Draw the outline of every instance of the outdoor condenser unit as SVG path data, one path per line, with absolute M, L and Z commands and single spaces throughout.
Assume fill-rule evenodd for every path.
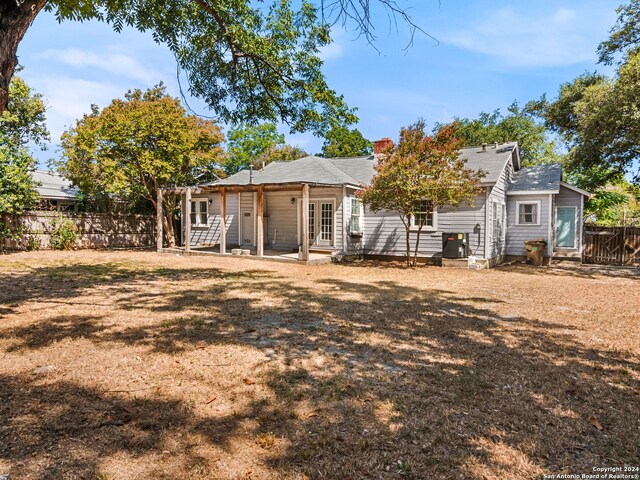
M 468 257 L 470 249 L 469 248 L 469 233 L 461 233 L 458 232 L 454 233 L 443 233 L 443 257 L 451 259 L 462 258 Z

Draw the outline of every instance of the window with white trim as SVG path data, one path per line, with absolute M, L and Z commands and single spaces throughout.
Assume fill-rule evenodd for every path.
M 351 209 L 350 232 L 353 233 L 362 233 L 362 203 L 360 199 L 356 198 L 351 198 Z
M 208 200 L 200 200 L 191 202 L 190 217 L 190 221 L 192 226 L 206 226 L 208 223 Z
M 540 211 L 541 201 L 529 201 L 527 202 L 523 201 L 516 203 L 517 207 L 517 225 L 540 225 Z
M 423 200 L 418 202 L 417 207 L 417 214 L 411 217 L 411 228 L 417 229 L 422 225 L 426 229 L 435 229 L 436 221 L 436 213 L 435 208 L 431 208 L 431 202 L 427 200 Z

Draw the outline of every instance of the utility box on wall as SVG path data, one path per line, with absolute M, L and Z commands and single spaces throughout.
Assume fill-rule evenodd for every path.
M 468 257 L 470 249 L 469 248 L 469 233 L 455 232 L 457 233 L 443 233 L 442 248 L 444 258 L 454 259 L 459 258 L 464 258 Z

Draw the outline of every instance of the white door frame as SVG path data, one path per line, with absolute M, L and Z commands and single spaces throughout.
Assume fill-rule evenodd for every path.
M 252 237 L 252 241 L 251 245 L 255 247 L 256 241 L 256 231 L 254 221 L 255 216 L 252 209 L 243 208 L 245 209 L 241 209 L 241 219 L 239 227 L 240 233 L 240 245 L 244 245 L 244 223 L 245 213 L 249 213 L 251 216 L 251 223 L 253 227 Z
M 570 248 L 577 249 L 578 225 L 578 221 L 577 206 L 560 206 L 556 205 L 554 215 L 554 246 L 557 248 Z M 557 229 L 558 225 L 557 221 L 558 215 L 558 208 L 565 209 L 574 209 L 574 238 L 573 247 L 564 247 L 558 246 L 558 240 Z
M 328 197 L 326 198 L 312 198 L 309 200 L 309 204 L 315 204 L 315 226 L 314 224 L 315 237 L 313 243 L 310 243 L 311 246 L 322 247 L 334 247 L 336 243 L 336 219 L 337 215 L 336 208 L 336 199 Z M 321 219 L 320 218 L 321 213 L 320 208 L 321 203 L 332 203 L 332 239 L 330 242 L 322 244 L 319 240 L 320 234 Z M 302 232 L 301 233 L 302 223 L 300 219 L 302 214 L 302 202 L 298 202 L 299 206 L 298 211 L 298 243 L 301 244 Z

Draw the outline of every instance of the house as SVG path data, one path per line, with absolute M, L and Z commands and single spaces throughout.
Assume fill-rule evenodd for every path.
M 405 228 L 397 213 L 388 211 L 374 213 L 361 203 L 356 193 L 370 182 L 375 174 L 376 157 L 392 140 L 385 139 L 375 142 L 374 156 L 349 158 L 321 158 L 310 156 L 291 162 L 275 162 L 260 170 L 246 170 L 210 184 L 158 191 L 159 198 L 165 193 L 182 194 L 183 218 L 189 218 L 184 227 L 185 250 L 226 254 L 234 247 L 241 247 L 258 256 L 286 256 L 307 261 L 312 253 L 390 258 L 405 256 Z M 441 208 L 430 214 L 421 236 L 418 255 L 421 260 L 442 263 L 443 233 L 463 233 L 469 236 L 467 252 L 483 266 L 492 266 L 508 259 L 523 258 L 526 254 L 524 240 L 543 239 L 548 242 L 545 256 L 579 256 L 581 251 L 583 204 L 588 193 L 562 181 L 562 168 L 556 164 L 522 168 L 517 143 L 465 148 L 460 153 L 469 168 L 486 171 L 480 190 L 473 203 L 455 208 Z
M 37 170 L 32 173 L 32 178 L 36 184 L 35 188 L 40 197 L 40 203 L 38 208 L 40 210 L 76 211 L 77 207 L 77 201 L 78 189 L 72 187 L 70 182 L 59 174 L 43 170 Z

